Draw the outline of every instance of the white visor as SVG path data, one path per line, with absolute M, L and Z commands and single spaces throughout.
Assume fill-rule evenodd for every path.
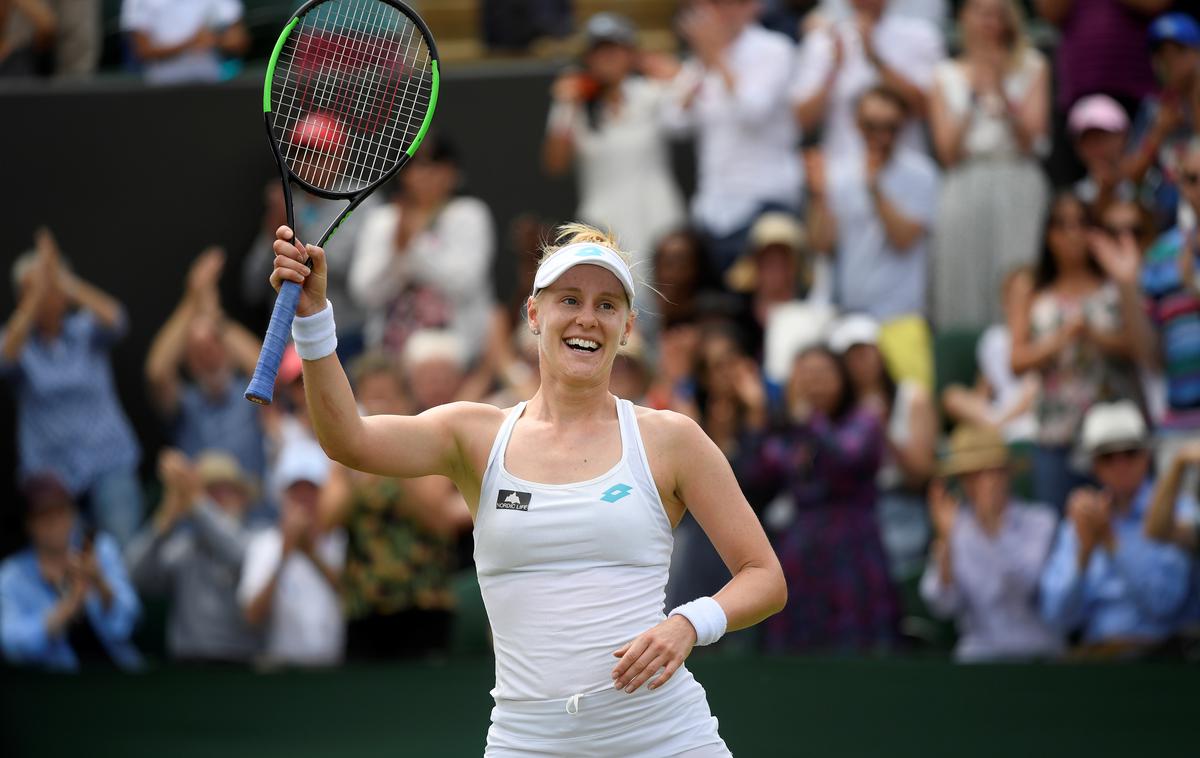
M 552 284 L 568 270 L 576 265 L 585 264 L 600 266 L 611 272 L 620 281 L 631 305 L 634 300 L 634 281 L 630 269 L 623 259 L 613 249 L 594 243 L 575 243 L 564 247 L 554 254 L 538 269 L 534 284 L 534 295 Z

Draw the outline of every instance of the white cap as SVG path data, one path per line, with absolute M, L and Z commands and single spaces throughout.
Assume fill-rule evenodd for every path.
M 575 243 L 564 247 L 549 257 L 538 269 L 534 284 L 534 294 L 551 285 L 567 271 L 574 266 L 584 264 L 600 266 L 613 273 L 620 282 L 631 304 L 634 300 L 634 280 L 629 267 L 619 254 L 607 246 L 594 243 Z
M 1147 441 L 1147 428 L 1141 412 L 1132 401 L 1121 401 L 1108 404 L 1103 403 L 1094 405 L 1090 408 L 1084 418 L 1081 436 L 1081 446 L 1084 453 L 1090 457 L 1106 452 L 1144 448 Z
M 870 316 L 863 314 L 851 314 L 840 319 L 833 327 L 828 339 L 829 348 L 835 353 L 842 354 L 852 347 L 859 344 L 876 345 L 878 341 L 879 331 L 878 322 Z
M 281 451 L 273 472 L 273 482 L 276 493 L 281 494 L 294 484 L 304 481 L 321 486 L 327 481 L 331 466 L 330 462 L 321 448 L 316 442 L 308 439 L 295 439 L 286 443 Z

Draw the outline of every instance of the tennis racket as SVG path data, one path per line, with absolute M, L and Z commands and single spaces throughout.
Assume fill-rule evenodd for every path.
M 319 238 L 318 246 L 324 247 L 340 225 L 361 202 L 396 173 L 413 156 L 427 133 L 437 102 L 440 79 L 437 50 L 428 26 L 415 12 L 397 0 L 311 0 L 298 9 L 279 36 L 266 71 L 263 99 L 266 128 L 283 184 L 288 226 L 296 233 L 291 188 L 293 182 L 317 197 L 350 202 Z M 259 404 L 270 404 L 278 370 L 290 333 L 302 287 L 286 280 L 279 291 L 257 365 L 244 397 Z

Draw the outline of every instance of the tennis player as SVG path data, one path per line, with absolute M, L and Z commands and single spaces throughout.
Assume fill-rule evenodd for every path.
M 349 382 L 338 361 L 332 305 L 327 302 L 325 253 L 313 245 L 300 252 L 288 227 L 278 229 L 273 287 L 288 279 L 303 286 L 292 334 L 303 363 L 304 384 L 313 425 L 328 456 L 350 467 L 388 477 L 446 476 L 455 482 L 473 512 L 476 567 L 494 638 L 497 677 L 485 757 L 576 756 L 657 758 L 730 756 L 707 704 L 705 691 L 683 664 L 694 646 L 715 643 L 726 631 L 747 628 L 782 609 L 787 588 L 777 559 L 722 453 L 693 421 L 679 414 L 636 407 L 608 391 L 614 356 L 633 330 L 635 286 L 628 260 L 610 237 L 587 225 L 561 227 L 557 245 L 545 250 L 527 306 L 527 324 L 539 341 L 540 387 L 532 399 L 505 410 L 477 403 L 451 403 L 414 416 L 359 416 Z M 664 595 L 675 525 L 689 508 L 730 569 L 733 578 L 715 596 L 697 598 L 664 615 Z

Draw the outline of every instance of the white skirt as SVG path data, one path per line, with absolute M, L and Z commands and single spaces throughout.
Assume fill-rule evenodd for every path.
M 657 690 L 647 690 L 645 684 L 632 694 L 611 689 L 572 698 L 541 701 L 520 701 L 497 699 L 491 714 L 492 723 L 487 735 L 486 758 L 731 758 L 731 754 L 719 735 L 717 719 L 711 715 L 704 689 L 685 667 L 681 667 L 667 683 Z

